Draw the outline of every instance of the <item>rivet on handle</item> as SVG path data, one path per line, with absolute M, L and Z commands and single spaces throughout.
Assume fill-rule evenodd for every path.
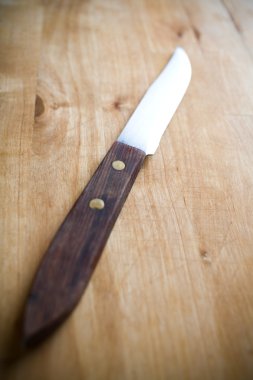
M 97 209 L 99 210 L 103 209 L 105 205 L 103 200 L 98 198 L 96 198 L 92 199 L 89 203 L 89 207 L 93 209 Z
M 123 161 L 117 160 L 115 161 L 113 161 L 112 166 L 114 169 L 119 171 L 124 170 L 125 166 L 125 163 Z

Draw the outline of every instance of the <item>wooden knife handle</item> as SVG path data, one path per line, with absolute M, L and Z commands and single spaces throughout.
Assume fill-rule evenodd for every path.
M 115 142 L 105 157 L 88 184 L 76 202 L 58 231 L 45 254 L 36 276 L 26 305 L 24 319 L 24 339 L 27 344 L 35 343 L 43 338 L 60 324 L 73 309 L 79 300 L 92 274 L 116 220 L 145 158 L 145 152 L 121 143 Z

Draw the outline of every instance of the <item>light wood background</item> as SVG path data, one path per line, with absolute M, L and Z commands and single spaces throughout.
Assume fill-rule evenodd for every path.
M 73 380 L 226 379 L 253 379 L 253 0 L 135 0 L 33 1 L 1 0 L 0 27 L 1 106 L 0 110 L 1 156 L 1 202 L 0 325 L 2 370 L 4 379 Z M 100 262 L 84 296 L 72 315 L 54 335 L 35 350 L 23 353 L 20 344 L 20 320 L 24 303 L 34 274 L 44 252 L 58 227 L 99 163 L 120 132 L 148 86 L 163 67 L 177 45 L 183 46 L 189 54 L 193 69 L 193 77 L 188 91 L 163 138 L 156 155 L 147 159 L 112 233 Z

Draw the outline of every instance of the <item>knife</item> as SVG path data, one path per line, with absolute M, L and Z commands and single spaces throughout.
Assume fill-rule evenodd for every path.
M 43 258 L 36 275 L 26 303 L 23 322 L 23 337 L 26 345 L 31 345 L 39 342 L 51 333 L 72 311 L 80 299 L 89 281 L 113 227 L 146 156 L 154 154 L 165 130 L 183 97 L 189 84 L 191 76 L 191 66 L 188 56 L 182 48 L 178 47 L 163 70 L 147 91 L 117 140 L 110 149 L 60 227 Z

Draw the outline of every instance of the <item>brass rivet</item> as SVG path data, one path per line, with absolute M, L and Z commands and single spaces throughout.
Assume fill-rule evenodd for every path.
M 117 160 L 115 161 L 113 161 L 112 166 L 114 169 L 120 171 L 124 169 L 125 167 L 125 163 L 123 161 Z
M 89 203 L 89 207 L 93 209 L 99 209 L 99 210 L 103 209 L 105 205 L 103 200 L 98 198 L 94 198 L 96 199 L 92 199 Z

